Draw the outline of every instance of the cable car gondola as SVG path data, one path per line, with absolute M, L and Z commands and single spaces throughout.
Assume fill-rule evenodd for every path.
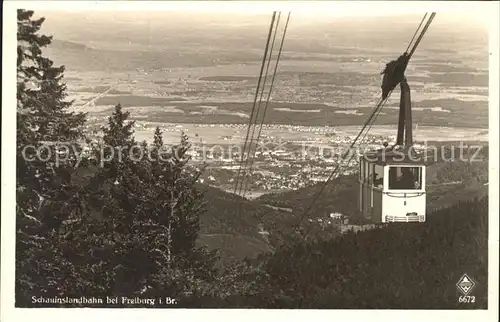
M 364 217 L 375 223 L 412 222 L 426 222 L 425 159 L 422 154 L 417 153 L 413 146 L 411 104 L 410 88 L 404 76 L 400 82 L 401 94 L 399 114 L 399 120 L 396 145 L 369 152 L 360 157 L 359 167 L 359 208 Z

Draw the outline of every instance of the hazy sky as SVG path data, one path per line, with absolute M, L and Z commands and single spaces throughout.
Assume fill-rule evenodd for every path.
M 37 10 L 36 14 L 47 18 L 43 29 L 50 34 L 60 34 L 70 30 L 74 30 L 80 28 L 85 29 L 94 27 L 98 28 L 128 25 L 127 29 L 135 26 L 161 29 L 165 27 L 171 28 L 176 26 L 181 27 L 203 28 L 207 26 L 260 26 L 269 25 L 271 19 L 272 11 L 262 13 L 258 12 L 247 12 L 189 11 L 177 9 L 176 11 L 168 10 L 152 12 L 103 11 L 49 11 Z M 321 26 L 325 24 L 331 25 L 347 23 L 361 28 L 366 24 L 379 26 L 383 29 L 390 29 L 393 24 L 408 24 L 416 28 L 425 12 L 407 13 L 394 13 L 388 12 L 384 14 L 379 12 L 371 16 L 366 13 L 340 12 L 319 12 L 309 8 L 309 11 L 297 10 L 292 12 L 290 23 L 292 28 L 306 27 L 311 29 L 318 25 L 318 31 L 322 31 Z M 487 32 L 487 19 L 482 19 L 473 13 L 438 13 L 433 22 L 433 29 L 445 29 L 466 33 Z M 284 11 L 282 20 L 287 15 Z
M 148 40 L 152 44 L 162 38 L 176 38 L 175 43 L 182 43 L 177 38 L 185 36 L 196 37 L 196 41 L 216 34 L 221 36 L 254 38 L 266 36 L 273 9 L 282 9 L 279 5 L 273 6 L 271 2 L 227 2 L 220 3 L 190 2 L 172 3 L 160 1 L 149 3 L 134 1 L 123 3 L 112 1 L 97 5 L 90 3 L 65 1 L 52 5 L 33 5 L 36 15 L 46 17 L 42 32 L 52 35 L 57 39 L 95 45 L 94 41 L 102 41 L 98 46 L 116 46 L 112 42 L 129 37 L 133 43 L 138 44 Z M 383 44 L 407 42 L 418 25 L 426 9 L 436 9 L 437 15 L 426 37 L 426 43 L 438 47 L 441 39 L 460 40 L 463 44 L 487 41 L 488 20 L 483 6 L 471 6 L 471 2 L 460 2 L 460 7 L 452 2 L 441 3 L 441 8 L 430 8 L 437 2 L 397 2 L 393 1 L 377 2 L 335 2 L 303 3 L 295 2 L 287 3 L 291 12 L 291 19 L 286 39 L 317 39 L 326 34 L 335 35 L 334 39 L 343 44 L 373 46 L 366 39 L 378 39 Z M 287 13 L 283 11 L 282 26 Z
M 106 21 L 123 22 L 141 24 L 149 22 L 160 22 L 168 23 L 167 19 L 173 16 L 185 18 L 186 23 L 198 23 L 204 21 L 217 21 L 231 23 L 252 23 L 256 24 L 269 22 L 272 11 L 263 12 L 243 11 L 241 12 L 215 11 L 189 11 L 179 9 L 175 10 L 151 11 L 138 11 L 134 12 L 126 11 L 78 11 L 70 10 L 58 11 L 36 10 L 37 14 L 47 17 L 54 21 L 68 22 L 75 19 L 89 22 L 94 21 L 98 22 Z M 399 20 L 406 19 L 415 20 L 424 15 L 425 11 L 417 11 L 412 13 L 402 12 L 384 12 L 374 11 L 373 13 L 363 12 L 341 11 L 342 12 L 330 11 L 325 12 L 311 8 L 308 10 L 302 10 L 292 11 L 292 18 L 295 24 L 311 24 L 329 22 L 333 20 L 338 20 L 353 19 L 361 21 L 368 19 L 378 19 Z M 488 21 L 485 17 L 477 14 L 477 12 L 438 12 L 438 19 L 433 22 L 437 25 L 442 24 L 457 27 L 483 26 L 485 29 Z

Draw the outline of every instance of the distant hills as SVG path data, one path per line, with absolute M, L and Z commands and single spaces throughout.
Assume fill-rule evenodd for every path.
M 170 47 L 163 48 L 155 46 L 151 48 L 146 45 L 138 46 L 134 45 L 129 48 L 121 46 L 115 49 L 111 46 L 107 48 L 100 46 L 93 47 L 89 45 L 85 45 L 77 42 L 54 39 L 52 44 L 44 50 L 47 56 L 51 57 L 57 65 L 64 65 L 70 70 L 76 72 L 115 72 L 134 71 L 138 69 L 148 70 L 166 68 L 185 67 L 214 66 L 221 63 L 247 60 L 256 61 L 261 59 L 260 53 L 254 53 L 247 50 L 237 48 L 230 52 L 213 52 L 209 51 L 202 54 L 198 50 L 192 49 L 187 49 L 177 44 Z
M 108 42 L 107 48 L 130 42 L 142 45 L 154 44 L 164 46 L 189 42 L 198 43 L 202 46 L 216 45 L 223 40 L 228 47 L 238 47 L 251 45 L 251 48 L 262 48 L 264 43 L 272 13 L 259 14 L 243 12 L 198 12 L 194 11 L 184 12 L 180 11 L 136 12 L 101 12 L 95 11 L 90 15 L 86 12 L 66 12 L 62 14 L 41 11 L 38 14 L 47 18 L 43 32 L 56 35 L 57 38 L 85 42 L 95 41 Z M 351 47 L 360 47 L 364 45 L 371 48 L 402 51 L 417 27 L 423 13 L 407 15 L 367 16 L 341 16 L 325 12 L 311 20 L 307 13 L 294 12 L 291 18 L 286 45 L 288 50 L 306 49 L 311 52 L 321 48 L 327 48 L 331 43 Z M 478 42 L 487 45 L 487 31 L 478 24 L 478 19 L 465 18 L 457 24 L 457 14 L 439 13 L 421 46 L 431 48 L 450 49 L 449 43 L 465 48 L 475 47 Z M 284 24 L 283 16 L 280 23 Z

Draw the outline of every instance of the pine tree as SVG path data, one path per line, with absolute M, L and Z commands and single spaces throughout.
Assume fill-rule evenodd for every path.
M 184 134 L 180 145 L 167 151 L 161 151 L 161 158 L 155 157 L 163 146 L 162 133 L 157 127 L 152 146 L 143 143 L 139 146 L 143 151 L 143 159 L 126 158 L 109 160 L 96 177 L 100 183 L 94 194 L 100 201 L 99 219 L 89 222 L 88 227 L 80 232 L 78 239 L 84 239 L 86 244 L 85 249 L 96 249 L 92 257 L 92 265 L 81 268 L 89 278 L 92 273 L 103 278 L 99 289 L 93 288 L 94 294 L 135 295 L 156 295 L 161 296 L 167 293 L 173 296 L 198 288 L 209 289 L 206 282 L 214 278 L 213 265 L 216 259 L 213 254 L 197 247 L 195 243 L 199 229 L 199 214 L 203 211 L 202 196 L 194 187 L 198 175 L 186 169 L 187 160 L 186 153 L 190 147 Z M 129 115 L 121 111 L 121 107 L 117 106 L 104 129 L 104 142 L 114 149 L 119 147 L 133 148 L 135 142 L 131 125 L 127 119 Z
M 164 259 L 164 263 L 158 267 L 157 273 L 151 274 L 153 278 L 150 282 L 150 294 L 160 295 L 166 288 L 177 294 L 182 293 L 190 293 L 203 294 L 210 293 L 212 284 L 215 280 L 214 262 L 218 259 L 215 252 L 209 252 L 202 248 L 198 248 L 196 244 L 199 230 L 199 216 L 204 211 L 203 204 L 203 194 L 196 190 L 195 184 L 201 173 L 192 170 L 187 167 L 189 160 L 187 153 L 190 147 L 188 136 L 182 133 L 180 145 L 175 146 L 169 151 L 163 151 L 161 158 L 152 159 L 154 174 L 156 181 L 154 188 L 160 202 L 156 207 L 156 218 L 161 226 L 167 229 L 155 239 L 155 244 L 160 246 L 158 250 Z M 164 148 L 163 144 L 162 133 L 159 128 L 156 128 L 154 138 L 154 146 L 157 150 Z
M 108 125 L 102 128 L 104 134 L 103 139 L 104 143 L 110 146 L 115 147 L 126 147 L 130 148 L 134 144 L 136 143 L 133 135 L 134 133 L 133 128 L 135 124 L 135 121 L 129 121 L 130 112 L 124 112 L 120 104 L 117 104 L 113 113 L 111 117 L 108 118 Z
M 111 117 L 109 117 L 107 126 L 101 128 L 103 132 L 103 145 L 96 152 L 98 156 L 99 162 L 103 165 L 108 177 L 113 177 L 118 183 L 119 181 L 118 174 L 123 164 L 128 162 L 130 150 L 136 143 L 133 134 L 133 129 L 135 122 L 131 121 L 127 121 L 130 113 L 128 112 L 123 112 L 121 105 L 117 104 Z
M 87 116 L 83 113 L 76 114 L 67 110 L 74 102 L 65 100 L 66 96 L 66 86 L 63 82 L 65 66 L 54 66 L 53 61 L 42 55 L 42 49 L 51 44 L 52 38 L 38 33 L 45 19 L 32 20 L 34 11 L 18 10 L 18 31 L 17 35 L 18 43 L 17 49 L 18 53 L 17 64 L 18 112 L 21 117 L 18 121 L 20 131 L 26 131 L 25 127 L 36 128 L 36 135 L 33 139 L 37 139 L 41 141 L 71 141 L 77 139 L 81 139 L 83 134 L 80 128 L 85 122 Z
M 16 304 L 25 305 L 32 295 L 55 295 L 64 293 L 64 272 L 71 269 L 70 263 L 64 259 L 60 247 L 60 230 L 64 220 L 79 211 L 73 207 L 76 199 L 70 200 L 75 188 L 71 184 L 72 167 L 78 147 L 75 141 L 83 137 L 84 114 L 75 114 L 67 111 L 73 102 L 66 101 L 66 87 L 63 81 L 64 66 L 55 67 L 52 61 L 42 55 L 42 49 L 51 43 L 51 37 L 38 34 L 44 19 L 33 20 L 34 11 L 18 10 L 17 83 L 17 175 L 16 220 L 17 239 L 16 246 Z M 44 152 L 37 156 L 36 150 Z M 61 144 L 65 149 L 61 151 Z
M 81 194 L 85 208 L 82 220 L 73 222 L 68 225 L 68 234 L 66 240 L 66 253 L 71 255 L 72 260 L 76 263 L 74 274 L 67 279 L 67 283 L 72 285 L 73 295 L 86 294 L 94 294 L 94 296 L 104 296 L 114 294 L 130 295 L 138 288 L 135 276 L 141 275 L 134 270 L 148 265 L 148 259 L 141 256 L 140 248 L 143 246 L 142 235 L 135 232 L 136 215 L 135 210 L 135 200 L 129 196 L 137 189 L 147 194 L 143 184 L 138 179 L 138 173 L 147 166 L 139 162 L 135 162 L 129 151 L 137 145 L 133 136 L 133 122 L 128 121 L 129 113 L 123 111 L 118 103 L 113 114 L 109 117 L 107 126 L 102 127 L 102 140 L 93 146 L 92 175 L 91 179 L 85 183 L 85 193 Z
M 155 129 L 153 141 L 154 142 L 153 144 L 156 149 L 159 149 L 163 147 L 163 136 L 162 138 L 163 132 L 159 129 L 161 128 L 157 127 Z

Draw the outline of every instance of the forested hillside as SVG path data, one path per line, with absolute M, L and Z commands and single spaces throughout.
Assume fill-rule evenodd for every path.
M 335 239 L 321 240 L 311 243 L 299 243 L 280 250 L 272 255 L 261 257 L 261 264 L 257 267 L 259 285 L 254 293 L 234 295 L 223 302 L 212 302 L 213 306 L 221 305 L 248 306 L 272 308 L 360 308 L 371 309 L 380 308 L 403 309 L 445 309 L 466 308 L 487 309 L 488 225 L 488 198 L 460 203 L 452 207 L 434 211 L 425 224 L 397 224 L 356 234 L 351 233 Z M 458 300 L 460 294 L 455 285 L 465 272 L 477 282 L 472 293 L 475 297 L 475 303 L 462 304 Z

